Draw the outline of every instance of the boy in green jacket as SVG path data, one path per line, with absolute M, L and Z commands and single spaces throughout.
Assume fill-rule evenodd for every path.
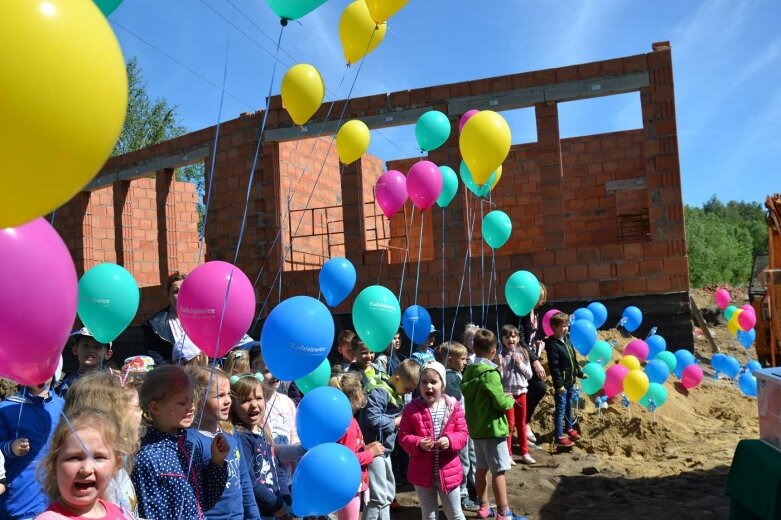
M 466 368 L 461 386 L 465 402 L 465 412 L 467 425 L 475 446 L 476 456 L 476 489 L 480 503 L 480 508 L 476 514 L 480 519 L 495 516 L 488 503 L 487 478 L 489 469 L 492 475 L 492 488 L 498 511 L 498 520 L 520 520 L 524 517 L 516 516 L 509 507 L 506 486 L 505 472 L 510 469 L 511 460 L 507 444 L 507 437 L 509 433 L 506 411 L 514 406 L 513 398 L 504 394 L 501 375 L 493 361 L 497 351 L 497 340 L 495 334 L 485 329 L 480 329 L 474 334 L 473 347 L 476 357 L 474 363 Z

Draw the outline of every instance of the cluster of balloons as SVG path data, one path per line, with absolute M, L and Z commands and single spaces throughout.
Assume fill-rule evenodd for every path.
M 756 313 L 753 307 L 747 304 L 739 308 L 730 304 L 731 300 L 731 295 L 725 288 L 719 288 L 714 294 L 714 300 L 718 307 L 722 310 L 727 323 L 728 330 L 733 337 L 736 337 L 744 348 L 749 349 L 756 339 L 756 332 L 754 328 L 757 321 Z
M 714 369 L 714 378 L 718 378 L 719 374 L 723 374 L 731 380 L 737 379 L 738 386 L 742 393 L 749 397 L 757 397 L 757 384 L 754 372 L 762 368 L 761 364 L 755 360 L 750 360 L 742 369 L 737 358 L 720 353 L 715 353 L 711 359 L 711 365 Z

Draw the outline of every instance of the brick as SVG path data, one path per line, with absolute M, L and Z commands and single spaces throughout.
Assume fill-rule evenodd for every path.
M 625 296 L 644 294 L 647 290 L 647 286 L 645 278 L 630 278 L 622 280 L 622 286 Z
M 666 293 L 672 291 L 672 284 L 669 275 L 659 275 L 658 276 L 646 277 L 646 283 L 648 292 Z
M 588 279 L 588 266 L 584 265 L 565 265 L 565 278 L 567 282 L 576 282 L 586 280 Z
M 621 278 L 636 277 L 640 276 L 641 272 L 640 267 L 640 263 L 636 261 L 626 261 L 624 262 L 616 262 L 615 267 L 616 277 Z
M 588 275 L 590 279 L 595 280 L 601 280 L 613 277 L 617 276 L 616 275 L 611 264 L 602 263 L 598 264 L 588 264 Z
M 659 259 L 645 259 L 640 262 L 640 270 L 643 275 L 659 274 L 664 272 L 664 265 L 663 260 Z

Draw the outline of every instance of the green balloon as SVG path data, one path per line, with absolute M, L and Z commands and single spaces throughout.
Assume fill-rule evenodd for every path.
M 541 286 L 535 275 L 524 270 L 514 272 L 508 279 L 505 286 L 505 297 L 512 311 L 518 316 L 525 316 L 533 309 L 539 300 L 541 292 Z
M 591 362 L 585 365 L 582 370 L 584 374 L 588 377 L 580 382 L 584 392 L 588 395 L 592 395 L 601 390 L 604 385 L 606 379 L 606 375 L 603 366 L 598 363 Z
M 94 2 L 106 17 L 110 15 L 122 2 L 122 0 L 94 0 Z
M 653 359 L 659 359 L 663 361 L 668 367 L 671 373 L 673 373 L 675 369 L 677 364 L 677 360 L 673 352 L 667 351 L 666 350 L 658 353 Z
M 667 399 L 668 394 L 666 389 L 662 384 L 656 383 L 650 383 L 646 394 L 641 398 L 639 402 L 643 407 L 648 408 L 650 404 L 650 400 L 653 400 L 654 407 L 658 408 L 664 405 Z
M 395 295 L 388 289 L 382 286 L 374 285 L 363 289 L 355 299 L 352 310 L 352 317 L 355 331 L 363 342 L 374 352 L 383 352 L 398 331 L 401 321 L 401 312 L 400 305 Z
M 727 321 L 731 320 L 732 317 L 737 309 L 737 307 L 733 305 L 730 305 L 724 309 L 723 313 L 724 317 Z
M 439 166 L 439 169 L 442 175 L 443 181 L 443 185 L 442 190 L 436 202 L 442 209 L 449 205 L 457 193 L 458 187 L 458 179 L 456 174 L 453 169 L 448 166 Z
M 421 150 L 430 151 L 438 148 L 448 140 L 451 130 L 451 126 L 450 122 L 445 114 L 439 111 L 431 110 L 420 116 L 416 123 L 415 132 L 417 141 Z
M 465 162 L 462 160 L 459 171 L 462 181 L 466 187 L 478 197 L 485 197 L 490 191 L 492 186 L 496 179 L 496 172 L 493 172 L 489 177 L 485 185 L 479 187 L 474 180 L 471 172 Z
M 589 352 L 587 357 L 590 362 L 597 363 L 604 367 L 612 358 L 612 346 L 607 342 L 603 340 L 598 340 Z
M 282 19 L 290 20 L 294 20 L 302 17 L 324 4 L 328 0 L 268 0 L 268 3 L 273 12 Z
M 78 315 L 95 339 L 101 343 L 107 343 L 113 341 L 132 322 L 138 308 L 140 295 L 139 289 L 136 282 L 131 274 L 121 266 L 110 263 L 103 263 L 92 268 L 84 274 L 78 284 Z
M 302 393 L 306 394 L 311 390 L 320 387 L 328 385 L 331 374 L 331 366 L 328 359 L 326 357 L 319 366 L 312 372 L 302 377 L 294 380 L 296 384 Z
M 482 224 L 482 235 L 486 243 L 493 249 L 499 249 L 505 244 L 512 234 L 512 223 L 509 216 L 504 212 L 500 210 L 493 210 L 484 217 Z

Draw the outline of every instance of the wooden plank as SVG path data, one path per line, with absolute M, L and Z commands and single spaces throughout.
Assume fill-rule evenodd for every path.
M 695 302 L 691 296 L 689 296 L 690 303 L 695 319 L 702 330 L 706 338 L 709 342 L 712 348 L 712 352 L 720 352 L 720 350 L 712 336 L 706 322 L 703 318 L 701 313 Z

